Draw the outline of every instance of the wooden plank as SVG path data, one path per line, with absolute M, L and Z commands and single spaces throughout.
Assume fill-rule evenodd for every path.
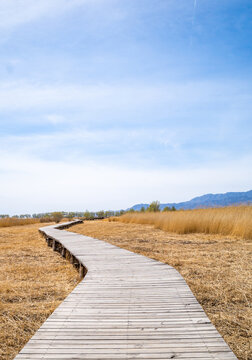
M 235 356 L 211 323 L 182 277 L 175 269 L 170 266 L 120 248 L 100 240 L 61 230 L 79 222 L 75 221 L 43 228 L 39 230 L 46 238 L 48 243 L 52 244 L 54 250 L 58 249 L 64 257 L 69 253 L 71 262 L 79 264 L 80 277 L 86 276 L 46 321 L 22 350 L 14 359 L 77 359 L 101 360 L 142 359 L 156 360 L 167 359 L 192 359 L 205 360 L 212 359 L 235 360 Z

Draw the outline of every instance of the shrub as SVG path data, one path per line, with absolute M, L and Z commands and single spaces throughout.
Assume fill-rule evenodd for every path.
M 59 223 L 63 218 L 63 213 L 61 212 L 53 212 L 52 214 L 52 218 L 54 222 Z

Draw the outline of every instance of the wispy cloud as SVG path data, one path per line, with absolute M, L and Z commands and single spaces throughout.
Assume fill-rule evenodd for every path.
M 161 166 L 187 166 L 228 160 L 230 156 L 236 158 L 248 152 L 248 144 L 251 140 L 251 128 L 250 115 L 252 110 L 251 85 L 244 81 L 228 80 L 230 81 L 213 80 L 182 83 L 152 84 L 104 84 L 98 85 L 62 84 L 41 84 L 22 81 L 5 83 L 0 84 L 0 108 L 2 129 L 1 148 L 9 151 L 14 148 L 17 153 L 34 154 L 40 159 L 70 159 L 77 162 L 80 157 L 86 160 L 98 161 L 102 160 L 109 164 L 130 163 L 133 167 L 154 164 Z M 20 134 L 11 134 L 13 125 L 20 128 Z M 239 131 L 246 126 L 248 131 Z M 231 141 L 235 136 L 236 142 Z M 21 131 L 25 127 L 25 134 Z
M 135 203 L 137 198 L 139 202 L 151 201 L 156 198 L 164 202 L 185 200 L 185 194 L 184 190 L 185 184 L 184 179 L 186 179 L 186 197 L 189 198 L 202 193 L 213 192 L 247 190 L 250 185 L 249 180 L 252 176 L 251 161 L 249 157 L 217 166 L 186 169 L 161 169 L 149 168 L 139 170 L 129 167 L 105 165 L 101 163 L 86 163 L 74 164 L 70 162 L 54 161 L 43 161 L 29 157 L 25 157 L 13 154 L 4 157 L 0 154 L 2 160 L 0 166 L 1 177 L 0 182 L 0 188 L 4 190 L 0 198 L 0 212 L 31 212 L 61 210 L 83 210 L 87 208 L 94 210 L 101 208 L 123 208 Z M 65 196 L 58 196 L 63 192 Z M 4 194 L 8 194 L 8 200 Z M 29 204 L 26 202 L 29 197 Z
M 44 116 L 45 121 L 53 124 L 56 125 L 63 123 L 66 121 L 65 117 L 54 113 L 50 113 L 52 114 L 48 114 Z
M 193 16 L 192 25 L 194 25 L 196 13 L 197 5 L 197 0 L 194 0 L 193 11 Z
M 163 115 L 168 121 L 187 117 L 190 111 L 190 118 L 203 116 L 207 118 L 211 114 L 219 117 L 223 113 L 232 110 L 247 111 L 252 108 L 251 86 L 249 82 L 226 80 L 214 80 L 159 84 L 143 84 L 139 83 L 125 84 L 97 84 L 91 85 L 69 84 L 48 84 L 30 83 L 25 81 L 9 82 L 0 83 L 0 111 L 24 111 L 36 109 L 48 114 L 67 110 L 78 111 L 80 116 L 65 121 L 80 122 L 87 120 L 98 121 L 102 119 L 110 122 L 109 118 L 120 121 L 126 118 L 128 123 L 141 119 L 147 122 L 151 115 L 153 121 L 156 115 L 158 122 Z M 50 122 L 57 121 L 63 122 L 65 117 L 57 113 L 58 118 L 46 115 L 42 120 Z M 41 121 L 41 117 L 37 116 L 33 121 Z
M 8 29 L 16 26 L 35 21 L 41 18 L 46 17 L 51 17 L 57 15 L 70 9 L 76 6 L 82 5 L 90 0 L 46 0 L 41 1 L 27 0 L 1 0 L 0 5 L 0 29 Z
M 46 159 L 50 161 L 60 160 L 61 161 L 67 160 L 75 163 L 103 161 L 107 164 L 131 164 L 132 167 L 141 166 L 142 169 L 148 163 L 155 162 L 157 167 L 161 159 L 151 159 L 150 156 L 152 152 L 160 148 L 167 153 L 172 154 L 177 153 L 177 157 L 181 149 L 183 138 L 181 143 L 178 142 L 178 138 L 176 133 L 169 129 L 164 129 L 154 128 L 148 129 L 140 128 L 128 129 L 122 128 L 94 129 L 76 128 L 75 130 L 41 134 L 19 135 L 0 136 L 0 150 L 7 156 L 11 153 L 17 153 L 21 156 L 27 157 L 30 153 L 39 160 Z M 152 150 L 147 150 L 150 146 Z

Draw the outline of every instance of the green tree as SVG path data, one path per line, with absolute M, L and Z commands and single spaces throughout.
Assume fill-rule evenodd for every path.
M 86 219 L 90 219 L 90 213 L 87 209 L 84 213 L 85 220 Z
M 105 217 L 108 218 L 114 216 L 114 211 L 109 210 L 105 212 Z
M 163 212 L 166 212 L 171 211 L 171 208 L 167 206 L 163 209 Z
M 145 207 L 143 205 L 140 210 L 140 212 L 145 212 Z
M 104 218 L 105 214 L 103 210 L 99 211 L 97 213 L 98 218 Z
M 95 213 L 94 212 L 90 212 L 90 216 L 89 219 L 92 220 L 95 218 Z
M 149 212 L 159 212 L 160 210 L 160 202 L 158 201 L 153 201 L 149 206 L 147 210 Z
M 75 214 L 74 212 L 69 212 L 71 213 L 68 213 L 67 217 L 70 222 L 73 218 L 74 218 Z
M 132 208 L 128 210 L 128 213 L 134 213 L 136 211 Z
M 173 206 L 172 205 L 171 211 L 176 211 L 176 208 Z
M 61 212 L 53 212 L 52 214 L 52 218 L 54 222 L 59 223 L 63 218 L 63 213 Z

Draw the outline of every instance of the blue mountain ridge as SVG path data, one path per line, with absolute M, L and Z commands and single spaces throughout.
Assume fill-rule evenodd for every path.
M 194 198 L 188 201 L 177 203 L 164 203 L 160 204 L 160 210 L 164 209 L 166 206 L 170 207 L 174 206 L 177 209 L 195 209 L 199 208 L 220 207 L 233 205 L 246 204 L 252 204 L 252 190 L 245 192 L 229 192 L 222 194 L 207 194 L 200 196 Z M 143 207 L 146 209 L 150 204 L 137 204 L 128 209 L 134 209 L 135 211 L 139 211 Z

